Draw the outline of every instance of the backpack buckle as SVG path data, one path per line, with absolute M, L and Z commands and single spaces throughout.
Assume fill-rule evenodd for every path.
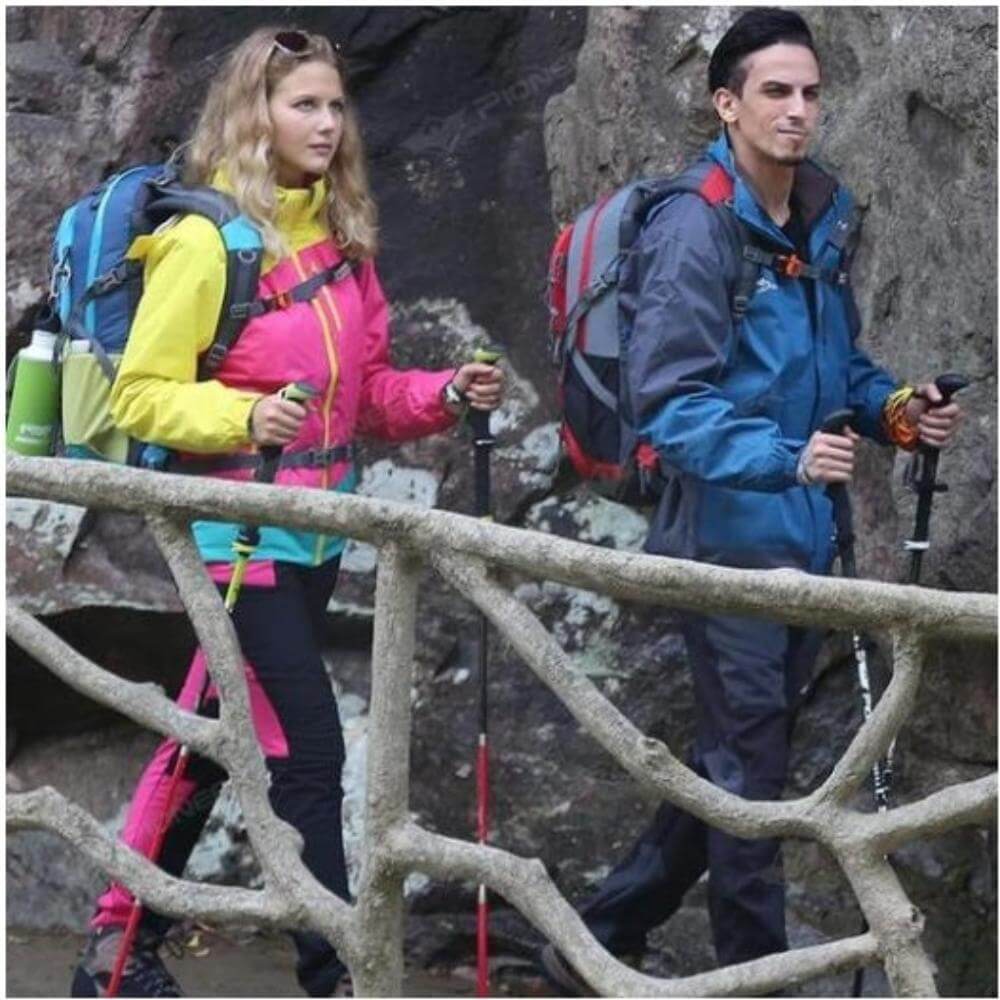
M 67 249 L 63 256 L 53 269 L 51 275 L 49 287 L 49 297 L 51 301 L 55 301 L 58 297 L 62 287 L 66 283 L 71 279 L 72 273 L 69 261 L 69 250 Z
M 128 278 L 130 269 L 127 261 L 122 260 L 106 273 L 96 278 L 91 287 L 93 294 L 101 295 L 122 285 Z
M 240 321 L 247 320 L 258 314 L 254 307 L 258 304 L 251 302 L 243 302 L 241 303 L 234 303 L 230 306 L 229 313 L 230 317 L 235 320 Z
M 790 255 L 780 255 L 775 257 L 775 262 L 778 273 L 785 277 L 792 278 L 797 278 L 801 276 L 805 267 L 805 263 L 794 253 Z
M 213 343 L 205 355 L 203 363 L 204 370 L 209 373 L 213 373 L 220 367 L 228 352 L 228 348 L 220 343 Z

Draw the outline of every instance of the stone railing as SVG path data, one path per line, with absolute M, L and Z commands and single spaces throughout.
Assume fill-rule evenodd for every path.
M 594 989 L 607 996 L 724 996 L 763 994 L 825 974 L 881 962 L 896 995 L 936 996 L 932 964 L 921 945 L 922 916 L 905 895 L 887 855 L 913 839 L 932 836 L 963 824 L 989 824 L 996 817 L 996 774 L 950 787 L 886 813 L 859 813 L 847 805 L 913 709 L 928 639 L 957 638 L 996 642 L 997 602 L 993 595 L 951 593 L 870 582 L 811 577 L 794 571 L 744 571 L 608 550 L 447 513 L 351 496 L 189 479 L 99 464 L 11 458 L 6 467 L 10 494 L 143 513 L 172 571 L 221 693 L 222 711 L 217 722 L 181 711 L 156 687 L 125 682 L 87 660 L 13 603 L 8 604 L 7 632 L 17 644 L 76 689 L 219 762 L 230 773 L 265 880 L 261 891 L 194 884 L 171 877 L 106 834 L 94 818 L 49 787 L 6 796 L 8 828 L 44 828 L 65 838 L 108 875 L 125 883 L 153 908 L 172 915 L 305 929 L 326 935 L 350 967 L 358 995 L 402 995 L 404 878 L 415 870 L 440 879 L 484 882 L 516 908 L 568 957 Z M 859 902 L 870 930 L 856 936 L 685 978 L 668 980 L 644 976 L 613 958 L 596 943 L 538 861 L 432 833 L 411 822 L 408 811 L 411 683 L 418 582 L 426 563 L 481 610 L 581 724 L 643 788 L 735 836 L 808 838 L 819 842 L 838 860 Z M 765 616 L 798 624 L 889 631 L 893 640 L 894 668 L 890 686 L 825 782 L 808 796 L 794 801 L 752 802 L 735 797 L 694 775 L 661 742 L 646 737 L 571 666 L 568 656 L 527 607 L 513 597 L 498 570 L 589 589 L 624 599 L 682 608 Z M 238 644 L 217 592 L 203 570 L 187 526 L 205 517 L 317 530 L 370 542 L 378 551 L 362 876 L 353 906 L 335 897 L 314 880 L 300 860 L 298 836 L 268 807 L 266 768 L 253 734 Z

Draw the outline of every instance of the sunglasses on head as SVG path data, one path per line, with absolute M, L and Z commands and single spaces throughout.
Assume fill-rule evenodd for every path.
M 273 47 L 291 56 L 300 56 L 310 53 L 314 48 L 311 38 L 305 32 L 293 29 L 276 33 L 273 42 Z M 340 50 L 339 44 L 334 44 L 335 52 Z

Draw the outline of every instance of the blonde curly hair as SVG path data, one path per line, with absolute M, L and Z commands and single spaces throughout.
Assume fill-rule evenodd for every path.
M 218 169 L 223 169 L 241 211 L 260 226 L 266 250 L 276 257 L 286 256 L 289 252 L 275 223 L 277 208 L 277 180 L 271 152 L 271 123 L 267 102 L 277 84 L 294 69 L 306 62 L 319 61 L 334 67 L 346 89 L 346 62 L 326 37 L 294 29 L 262 28 L 255 31 L 233 50 L 225 65 L 211 85 L 203 109 L 185 155 L 184 179 L 189 183 L 210 184 Z M 377 210 L 370 192 L 360 131 L 356 115 L 349 101 L 345 107 L 341 140 L 326 174 L 328 193 L 326 216 L 332 236 L 346 256 L 356 259 L 373 257 L 377 248 Z M 308 42 L 293 53 L 275 41 L 286 31 L 302 37 Z

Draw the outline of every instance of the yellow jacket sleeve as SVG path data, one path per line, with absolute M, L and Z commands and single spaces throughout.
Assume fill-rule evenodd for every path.
M 247 420 L 258 395 L 226 387 L 217 380 L 196 381 L 198 356 L 210 346 L 217 328 L 226 282 L 225 247 L 214 223 L 193 214 L 133 243 L 128 255 L 144 261 L 144 288 L 111 395 L 111 414 L 117 425 L 137 439 L 187 451 L 206 453 L 232 450 L 248 442 Z

